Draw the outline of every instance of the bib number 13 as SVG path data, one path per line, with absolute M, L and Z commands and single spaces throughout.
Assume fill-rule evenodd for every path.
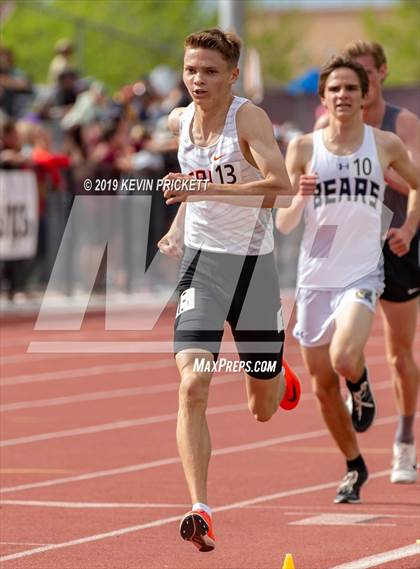
M 235 175 L 234 166 L 231 164 L 220 164 L 215 169 L 215 173 L 217 173 L 220 180 L 220 183 L 225 184 L 233 184 L 237 182 L 237 176 Z

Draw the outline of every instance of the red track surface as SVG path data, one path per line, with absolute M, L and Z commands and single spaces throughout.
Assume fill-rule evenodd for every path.
M 370 483 L 364 488 L 361 505 L 337 506 L 332 503 L 337 483 L 344 473 L 343 462 L 325 429 L 315 404 L 296 343 L 289 337 L 285 354 L 303 377 L 303 399 L 298 409 L 290 413 L 280 411 L 269 423 L 257 424 L 246 409 L 243 380 L 237 373 L 213 378 L 208 415 L 214 451 L 209 472 L 209 494 L 214 513 L 217 549 L 204 555 L 178 537 L 178 519 L 190 506 L 175 443 L 178 380 L 172 354 L 27 354 L 30 341 L 59 340 L 141 340 L 140 332 L 105 332 L 103 317 L 88 316 L 80 333 L 35 332 L 30 321 L 9 321 L 3 329 L 1 378 L 2 384 L 2 504 L 1 559 L 7 568 L 47 569 L 281 569 L 285 553 L 292 552 L 296 569 L 326 569 L 352 562 L 348 567 L 382 567 L 388 569 L 414 569 L 420 566 L 418 556 L 413 555 L 373 565 L 356 565 L 358 559 L 409 546 L 420 538 L 419 485 L 391 485 L 389 481 L 390 452 L 397 418 L 385 359 L 381 323 L 377 316 L 367 350 L 379 411 L 375 426 L 359 439 L 371 473 Z M 167 313 L 149 339 L 170 340 L 171 315 Z M 363 516 L 350 520 L 348 514 Z

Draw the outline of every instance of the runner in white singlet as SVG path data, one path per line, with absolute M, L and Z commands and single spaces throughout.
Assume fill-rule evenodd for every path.
M 207 497 L 207 478 L 211 449 L 205 412 L 214 363 L 218 357 L 225 321 L 230 324 L 245 376 L 249 409 L 257 421 L 268 421 L 280 406 L 293 409 L 299 398 L 299 383 L 282 358 L 284 336 L 278 282 L 273 259 L 273 229 L 271 210 L 279 196 L 286 196 L 290 205 L 292 191 L 283 160 L 276 143 L 271 123 L 264 111 L 244 99 L 232 96 L 231 89 L 237 77 L 240 41 L 235 35 L 213 29 L 193 34 L 186 39 L 183 78 L 193 101 L 186 109 L 174 109 L 169 118 L 169 127 L 179 138 L 179 161 L 183 173 L 167 175 L 167 182 L 206 180 L 208 185 L 190 193 L 187 189 L 166 188 L 164 195 L 168 204 L 183 202 L 170 231 L 158 242 L 161 252 L 173 255 L 180 252 L 179 228 L 185 224 L 185 249 L 181 264 L 179 288 L 180 297 L 175 322 L 175 345 L 176 363 L 181 377 L 177 431 L 178 447 L 193 505 L 191 510 L 181 519 L 180 532 L 182 538 L 191 542 L 201 551 L 212 551 L 216 544 Z
M 289 146 L 286 161 L 290 177 L 297 193 L 290 208 L 277 211 L 276 224 L 279 230 L 286 233 L 295 227 L 304 214 L 305 226 L 299 262 L 297 302 L 297 321 L 294 333 L 300 343 L 305 364 L 313 380 L 313 388 L 318 399 L 323 417 L 335 441 L 347 461 L 347 473 L 339 487 L 335 499 L 335 503 L 352 503 L 360 501 L 360 488 L 367 479 L 368 471 L 359 449 L 355 433 L 365 431 L 372 424 L 375 414 L 375 405 L 364 360 L 363 351 L 370 331 L 377 299 L 383 288 L 383 274 L 381 258 L 381 212 L 384 193 L 384 172 L 391 166 L 412 188 L 417 189 L 419 173 L 398 137 L 363 124 L 360 110 L 369 87 L 368 75 L 360 64 L 342 56 L 331 59 L 321 70 L 319 89 L 322 104 L 328 109 L 329 123 L 326 128 L 293 140 Z M 350 393 L 351 417 L 340 394 L 339 375 L 345 376 Z

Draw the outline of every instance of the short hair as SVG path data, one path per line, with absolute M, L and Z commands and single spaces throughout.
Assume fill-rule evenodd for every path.
M 337 69 L 342 68 L 348 68 L 354 71 L 358 77 L 363 97 L 367 94 L 369 87 L 369 79 L 366 71 L 361 64 L 348 57 L 337 55 L 339 56 L 334 56 L 327 61 L 321 69 L 318 86 L 318 94 L 323 97 L 327 80 L 330 74 Z
M 217 28 L 213 28 L 193 33 L 187 36 L 184 42 L 184 48 L 200 48 L 218 51 L 222 56 L 225 61 L 227 61 L 230 66 L 235 67 L 238 65 L 242 41 L 234 32 L 224 32 Z
M 382 45 L 375 42 L 360 40 L 348 43 L 343 49 L 341 53 L 342 55 L 353 59 L 358 57 L 370 55 L 373 58 L 376 69 L 380 70 L 379 69 L 382 65 L 387 63 L 387 61 L 384 49 Z

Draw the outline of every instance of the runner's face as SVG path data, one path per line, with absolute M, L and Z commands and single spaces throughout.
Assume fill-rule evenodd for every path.
M 382 83 L 386 77 L 387 71 L 387 67 L 384 63 L 379 69 L 376 68 L 373 57 L 369 55 L 357 57 L 356 61 L 362 65 L 368 74 L 369 80 L 369 90 L 365 99 L 364 107 L 367 108 L 375 104 L 381 95 Z
M 324 94 L 321 100 L 323 105 L 326 107 L 331 115 L 343 120 L 347 120 L 360 112 L 363 100 L 361 91 L 361 87 L 359 79 L 356 73 L 351 69 L 342 67 L 335 70 L 328 76 L 325 86 Z
M 236 80 L 239 72 L 237 68 L 232 68 L 218 51 L 200 48 L 187 48 L 184 55 L 184 63 L 183 80 L 194 102 L 202 106 L 207 106 L 216 103 L 226 97 L 231 91 L 231 87 Z

